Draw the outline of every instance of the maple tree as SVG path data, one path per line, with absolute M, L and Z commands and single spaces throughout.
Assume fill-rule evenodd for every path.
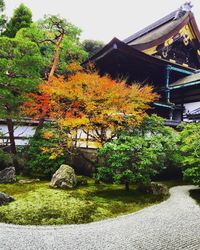
M 44 19 L 32 24 L 31 27 L 22 29 L 17 33 L 16 37 L 22 39 L 26 40 L 31 41 L 37 44 L 40 50 L 41 54 L 45 62 L 45 66 L 41 73 L 42 80 L 47 80 L 50 84 L 52 76 L 61 74 L 66 76 L 72 71 L 69 64 L 74 64 L 75 60 L 78 64 L 86 58 L 87 53 L 83 50 L 79 41 L 79 37 L 81 30 L 66 20 L 60 17 L 52 15 L 44 16 Z M 43 127 L 44 120 L 45 116 L 45 111 L 40 118 L 40 120 L 37 127 L 37 131 Z
M 51 76 L 53 76 L 58 68 L 60 69 L 59 62 L 59 57 L 64 57 L 63 52 L 66 56 L 66 41 L 64 35 L 68 35 L 68 42 L 77 44 L 79 29 L 69 23 L 65 20 L 55 16 L 49 16 L 35 24 L 30 19 L 31 17 L 31 13 L 24 5 L 20 5 L 20 7 L 15 11 L 14 16 L 6 27 L 11 27 L 12 32 L 17 33 L 16 38 L 1 37 L 0 60 L 0 67 L 1 71 L 0 76 L 0 105 L 2 108 L 0 112 L 0 117 L 6 119 L 8 130 L 11 153 L 16 154 L 17 152 L 15 144 L 13 119 L 19 122 L 20 118 L 18 108 L 24 100 L 24 93 L 31 92 L 37 92 L 37 84 L 43 79 L 51 81 Z M 42 127 L 43 123 L 43 119 L 40 119 L 38 126 Z M 31 25 L 28 25 L 22 20 L 29 20 Z M 4 9 L 0 0 L 0 11 Z M 16 18 L 15 27 L 11 25 Z M 44 46 L 46 49 L 46 54 L 44 51 Z M 20 13 L 25 15 L 19 16 Z M 62 51 L 64 47 L 65 53 Z M 43 116 L 45 117 L 45 112 Z
M 153 102 L 158 96 L 150 85 L 142 86 L 136 83 L 128 86 L 124 80 L 118 81 L 113 80 L 108 76 L 101 76 L 96 72 L 85 72 L 81 70 L 71 75 L 66 80 L 63 76 L 57 77 L 52 77 L 50 82 L 44 82 L 39 85 L 39 94 L 29 94 L 29 100 L 24 105 L 22 110 L 25 114 L 30 115 L 35 119 L 46 118 L 50 120 L 53 124 L 52 128 L 53 132 L 48 134 L 48 136 L 60 135 L 62 142 L 59 144 L 64 148 L 71 146 L 79 146 L 87 140 L 95 146 L 99 146 L 113 139 L 119 132 L 132 126 L 136 126 L 140 124 L 146 114 L 146 110 L 150 108 L 149 104 Z M 56 128 L 59 133 L 55 132 Z

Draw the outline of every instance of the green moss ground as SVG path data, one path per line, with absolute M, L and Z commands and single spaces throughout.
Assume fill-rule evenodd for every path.
M 147 194 L 142 194 L 138 192 L 133 188 L 128 192 L 124 191 L 124 187 L 122 185 L 102 184 L 95 184 L 93 179 L 89 179 L 88 185 L 86 186 L 77 187 L 76 189 L 70 190 L 53 189 L 49 187 L 49 182 L 42 181 L 34 184 L 21 184 L 17 183 L 13 184 L 0 184 L 0 191 L 4 192 L 14 197 L 16 201 L 4 206 L 0 206 L 0 222 L 28 225 L 41 225 L 85 223 L 100 220 L 134 212 L 146 207 L 160 202 L 167 198 L 167 197 L 149 195 Z

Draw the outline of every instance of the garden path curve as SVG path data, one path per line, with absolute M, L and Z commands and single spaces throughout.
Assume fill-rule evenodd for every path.
M 0 224 L 0 249 L 3 250 L 76 250 L 119 250 L 185 250 L 200 250 L 200 208 L 193 199 L 189 197 L 188 191 L 196 187 L 193 186 L 178 186 L 170 189 L 171 196 L 168 200 L 161 203 L 144 209 L 138 212 L 116 218 L 83 225 L 69 225 L 57 227 L 43 226 L 39 227 L 33 226 L 23 226 Z

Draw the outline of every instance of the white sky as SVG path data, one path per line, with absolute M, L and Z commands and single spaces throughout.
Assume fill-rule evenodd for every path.
M 176 9 L 186 1 L 182 0 L 106 0 L 5 0 L 6 6 L 6 12 L 7 16 L 11 16 L 14 9 L 21 3 L 23 3 L 32 10 L 34 20 L 41 18 L 46 14 L 58 14 L 82 29 L 81 40 L 86 39 L 102 40 L 106 43 L 110 41 L 114 36 L 122 40 L 167 14 Z M 200 0 L 193 0 L 192 3 L 194 5 L 193 9 L 199 28 L 200 26 Z

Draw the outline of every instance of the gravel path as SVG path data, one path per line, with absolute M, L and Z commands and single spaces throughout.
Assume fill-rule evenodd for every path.
M 116 250 L 182 250 L 200 250 L 200 208 L 190 196 L 189 198 L 188 191 L 195 188 L 194 186 L 178 186 L 170 189 L 171 196 L 168 200 L 158 205 L 152 206 L 132 214 L 98 222 L 82 225 L 71 225 L 56 227 L 49 227 L 23 226 L 0 224 L 0 249 L 3 250 L 79 250 L 105 250 L 109 249 Z

